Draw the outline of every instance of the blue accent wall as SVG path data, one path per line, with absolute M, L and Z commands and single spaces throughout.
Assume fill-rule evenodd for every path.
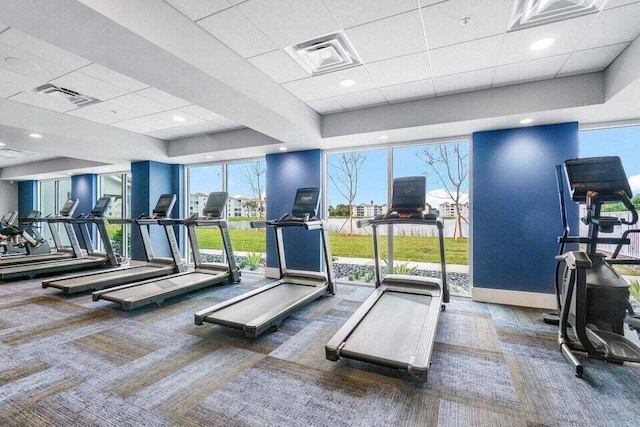
M 37 181 L 33 180 L 27 181 L 22 181 L 18 183 L 18 213 L 20 218 L 26 217 L 28 213 L 32 210 L 36 208 L 38 202 L 37 197 Z
M 557 237 L 562 234 L 562 229 L 556 181 L 555 166 L 567 159 L 578 157 L 578 123 L 573 123 L 473 133 L 472 145 L 472 183 L 471 202 L 473 213 L 472 241 L 473 245 L 473 287 L 548 293 L 554 293 L 554 258 L 558 250 Z M 567 209 L 572 230 L 577 230 L 578 207 L 568 199 Z
M 131 162 L 132 187 L 131 192 L 131 214 L 134 218 L 142 214 L 150 215 L 161 194 L 170 193 L 176 194 L 177 200 L 171 216 L 175 218 L 182 217 L 183 202 L 183 165 L 174 165 L 151 161 Z M 155 256 L 170 256 L 170 250 L 163 230 L 159 227 L 151 227 L 151 235 Z M 145 260 L 140 234 L 134 231 L 132 235 L 132 249 L 131 258 L 135 260 Z
M 291 214 L 297 188 L 308 187 L 321 187 L 322 161 L 322 150 L 311 150 L 297 152 L 272 154 L 266 156 L 266 192 L 267 196 L 266 217 L 270 219 L 279 218 L 285 212 Z M 302 229 L 285 229 L 283 234 L 288 268 L 321 271 L 321 250 L 320 235 L 318 231 L 308 232 Z M 267 230 L 267 266 L 278 268 L 277 255 L 273 230 Z

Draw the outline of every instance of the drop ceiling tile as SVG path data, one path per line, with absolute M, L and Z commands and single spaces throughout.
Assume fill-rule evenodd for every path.
M 237 7 L 247 18 L 280 47 L 285 47 L 299 43 L 330 33 L 341 30 L 339 26 L 325 5 L 322 0 L 252 0 L 237 6 Z
M 303 78 L 310 76 L 303 68 L 286 53 L 282 50 L 280 49 L 253 57 L 247 60 L 278 83 L 282 83 Z
M 577 50 L 583 50 L 603 46 L 632 41 L 637 37 L 640 32 L 640 3 L 635 3 L 630 5 L 613 9 L 603 11 L 598 17 L 594 24 L 580 43 Z
M 128 130 L 139 133 L 146 133 L 158 130 L 167 129 L 176 126 L 176 122 L 169 121 L 150 116 L 146 116 L 119 122 L 113 123 L 112 126 Z
M 355 92 L 359 92 L 378 87 L 364 66 L 360 66 L 317 76 L 311 78 L 318 83 L 321 88 L 332 96 L 336 96 Z M 355 81 L 354 85 L 350 87 L 343 87 L 339 85 L 340 81 L 350 79 Z
M 114 99 L 100 103 L 91 105 L 68 112 L 67 114 L 104 124 L 109 124 L 126 120 L 142 116 L 139 112 L 122 106 L 118 104 L 114 103 Z
M 158 89 L 151 87 L 135 92 L 139 95 L 165 105 L 170 108 L 177 108 L 184 107 L 190 105 L 190 103 L 180 98 L 176 97 Z
M 241 56 L 246 58 L 267 52 L 276 49 L 274 43 L 270 40 L 243 15 L 235 8 L 230 8 L 198 21 L 199 25 L 219 40 Z
M 165 127 L 187 126 L 205 121 L 201 118 L 194 115 L 189 114 L 181 110 L 169 110 L 165 111 L 156 113 L 145 116 L 151 119 L 161 121 L 169 125 Z M 184 120 L 180 121 L 175 120 L 174 117 L 180 117 Z
M 189 18 L 195 21 L 228 8 L 232 6 L 228 0 L 165 0 L 170 4 Z
M 33 55 L 29 53 L 0 42 L 0 58 L 5 59 L 0 61 L 0 68 L 10 72 L 31 78 L 39 82 L 38 86 L 50 80 L 72 71 L 72 69 Z
M 386 101 L 380 90 L 376 88 L 376 89 L 367 90 L 361 92 L 351 93 L 335 97 L 336 101 L 348 110 L 363 108 L 386 104 Z
M 147 115 L 167 110 L 167 106 L 165 105 L 139 95 L 135 93 L 131 93 L 120 97 L 112 99 L 110 102 L 117 106 L 138 112 L 138 116 Z
M 29 91 L 19 93 L 9 98 L 11 100 L 59 112 L 65 112 L 77 109 L 77 107 L 61 97 L 53 95 L 48 95 Z
M 352 0 L 348 1 L 340 0 L 325 0 L 325 2 L 342 27 L 347 28 L 380 19 L 412 10 L 417 9 L 417 4 L 415 0 Z
M 493 82 L 494 87 L 554 78 L 557 73 L 570 55 L 566 54 L 557 56 L 539 59 L 520 63 L 501 66 L 497 67 Z
M 458 74 L 441 77 L 434 79 L 434 84 L 436 92 L 438 96 L 462 92 L 484 89 L 490 88 L 492 83 L 493 77 L 495 72 L 495 68 L 489 68 L 487 69 L 479 70 Z
M 503 36 L 499 35 L 432 50 L 430 52 L 431 63 L 434 77 L 439 77 L 487 68 L 494 67 L 496 64 L 500 50 L 500 46 Z
M 308 78 L 285 83 L 282 86 L 302 101 L 306 102 L 329 97 L 332 96 L 327 92 L 312 78 Z
M 227 118 L 222 118 L 224 119 L 219 119 L 212 122 L 226 130 L 233 129 L 243 128 L 243 125 L 232 120 Z
M 389 103 L 396 103 L 414 99 L 432 97 L 435 95 L 433 83 L 432 79 L 424 80 L 384 87 L 381 88 L 382 93 Z
M 37 86 L 41 83 L 31 78 L 0 69 L 0 96 L 5 98 L 24 91 L 29 91 Z
M 127 92 L 131 92 L 143 89 L 150 86 L 132 78 L 95 63 L 94 63 L 82 68 L 80 71 L 85 74 L 122 89 Z
M 412 11 L 406 13 L 366 24 L 346 30 L 347 37 L 352 43 L 360 58 L 367 63 L 395 57 L 426 50 L 426 46 L 424 38 L 420 16 L 418 11 Z
M 499 65 L 528 61 L 534 59 L 553 56 L 572 52 L 574 48 L 591 23 L 595 20 L 596 14 L 592 14 L 568 20 L 512 32 L 505 34 L 503 44 L 499 58 Z M 549 48 L 538 51 L 533 51 L 529 47 L 533 42 L 545 38 L 555 38 L 554 42 Z
M 191 130 L 198 133 L 211 132 L 216 132 L 224 130 L 224 128 L 214 122 L 208 121 L 196 123 L 186 126 Z
M 8 45 L 28 53 L 32 55 L 63 66 L 70 70 L 76 69 L 91 63 L 91 61 L 81 57 L 31 36 L 12 28 L 0 34 L 0 43 Z
M 104 82 L 95 78 L 89 76 L 79 71 L 75 71 L 50 81 L 54 84 L 77 92 L 81 94 L 90 96 L 102 100 L 106 100 L 126 94 L 127 91 Z
M 445 2 L 449 0 L 420 0 L 420 4 L 422 8 L 423 7 L 430 6 L 435 4 Z
M 147 135 L 166 140 L 175 139 L 183 137 L 188 136 L 194 133 L 193 130 L 186 127 L 179 126 L 177 127 L 150 132 L 147 133 Z
M 218 114 L 206 109 L 196 105 L 192 105 L 180 108 L 179 110 L 188 114 L 196 117 L 202 120 L 210 121 L 212 120 L 216 120 L 224 118 L 224 117 Z
M 640 0 L 609 0 L 605 6 L 605 10 L 607 9 L 611 9 L 622 6 L 628 5 L 630 4 L 639 2 Z
M 429 61 L 427 52 L 421 52 L 378 62 L 369 63 L 367 67 L 374 80 L 380 87 L 385 86 L 389 86 L 419 80 L 423 80 L 431 77 Z
M 559 76 L 573 75 L 582 73 L 603 71 L 630 43 L 621 43 L 614 45 L 601 47 L 572 53 L 568 60 L 563 66 L 560 72 Z
M 321 114 L 328 114 L 345 111 L 344 107 L 332 98 L 327 98 L 308 102 L 307 104 L 313 109 L 317 112 Z

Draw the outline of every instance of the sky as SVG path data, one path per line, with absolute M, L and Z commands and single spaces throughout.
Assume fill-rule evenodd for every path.
M 580 157 L 620 155 L 634 194 L 640 194 L 640 126 L 624 127 L 584 131 L 580 131 Z M 387 197 L 387 149 L 362 151 L 367 157 L 360 171 L 360 182 L 356 204 L 373 202 L 377 204 L 385 204 Z M 393 168 L 395 177 L 418 175 L 427 175 L 427 202 L 435 207 L 447 199 L 444 187 L 437 177 L 422 158 L 417 155 L 421 148 L 420 146 L 394 147 L 393 156 Z M 221 165 L 189 168 L 191 193 L 218 191 L 222 189 Z M 247 163 L 238 163 L 228 165 L 228 188 L 231 196 L 242 195 L 252 197 L 251 189 L 243 182 Z M 333 206 L 346 202 L 329 178 L 327 182 L 328 203 Z M 335 166 L 342 153 L 330 153 L 327 168 L 330 174 L 336 172 Z M 463 188 L 466 197 L 468 190 L 468 179 Z M 463 141 L 463 149 L 468 150 L 467 143 Z

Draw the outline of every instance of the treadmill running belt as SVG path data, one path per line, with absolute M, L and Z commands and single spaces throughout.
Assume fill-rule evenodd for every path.
M 101 295 L 102 299 L 118 302 L 122 301 L 133 302 L 150 298 L 164 294 L 169 290 L 177 290 L 191 287 L 203 282 L 215 280 L 221 275 L 215 275 L 203 273 L 192 272 L 190 273 L 151 282 L 119 290 L 110 291 Z
M 376 303 L 349 337 L 341 351 L 342 355 L 363 360 L 383 360 L 391 364 L 408 365 L 416 352 L 416 345 L 419 341 L 432 298 L 427 295 L 422 295 L 387 291 L 378 299 Z
M 115 280 L 128 277 L 132 277 L 132 279 L 139 275 L 144 275 L 148 273 L 157 271 L 159 267 L 140 266 L 142 267 L 132 267 L 103 272 L 72 278 L 65 278 L 63 277 L 57 280 L 50 281 L 50 286 L 55 287 L 58 282 L 67 287 L 74 287 L 81 286 L 108 280 Z

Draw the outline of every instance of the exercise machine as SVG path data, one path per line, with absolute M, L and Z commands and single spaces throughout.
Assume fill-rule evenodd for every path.
M 327 294 L 335 294 L 335 287 L 332 262 L 326 228 L 323 221 L 317 217 L 320 192 L 318 188 L 301 188 L 297 191 L 291 215 L 285 214 L 277 220 L 251 222 L 251 228 L 270 228 L 275 232 L 280 278 L 276 281 L 244 294 L 202 310 L 195 313 L 195 324 L 212 323 L 242 330 L 245 336 L 256 337 L 269 330 L 279 327 L 283 320 L 294 311 Z M 293 228 L 310 231 L 316 230 L 320 233 L 324 263 L 324 271 L 319 272 L 288 269 L 286 263 L 283 230 Z
M 152 212 L 152 216 L 141 216 L 135 219 L 109 219 L 110 224 L 126 224 L 135 226 L 140 234 L 146 262 L 121 268 L 74 275 L 49 279 L 42 282 L 42 288 L 52 287 L 60 289 L 65 295 L 94 290 L 99 290 L 121 285 L 178 273 L 185 272 L 187 267 L 178 250 L 171 250 L 171 257 L 158 257 L 154 255 L 150 234 L 150 225 L 159 225 L 159 220 L 168 218 L 176 200 L 176 194 L 162 194 Z M 174 239 L 173 244 L 177 245 Z
M 69 258 L 77 256 L 73 247 L 69 248 L 64 247 L 57 225 L 54 225 L 54 220 L 59 220 L 70 219 L 74 214 L 79 202 L 78 199 L 68 199 L 60 210 L 58 215 L 50 215 L 41 219 L 39 211 L 33 210 L 24 220 L 26 224 L 30 224 L 32 229 L 35 230 L 39 224 L 46 223 L 49 228 L 56 250 L 52 253 L 48 242 L 44 248 L 50 250 L 46 252 L 30 254 L 25 252 L 24 256 L 19 256 L 4 258 L 0 259 L 0 269 L 11 266 L 23 265 L 27 263 L 40 263 Z M 68 230 L 65 225 L 65 230 Z
M 630 199 L 631 191 L 620 157 L 596 157 L 568 160 L 563 163 L 572 199 L 576 203 L 585 205 L 586 215 L 582 220 L 588 227 L 588 237 L 562 236 L 559 240 L 560 244 L 586 244 L 586 251 L 570 251 L 556 257 L 557 261 L 564 265 L 562 278 L 556 289 L 560 312 L 558 338 L 558 344 L 563 355 L 573 365 L 576 376 L 581 377 L 584 372 L 583 366 L 576 356 L 576 352 L 584 353 L 589 357 L 615 363 L 632 362 L 640 363 L 640 347 L 624 336 L 625 324 L 640 335 L 640 316 L 635 315 L 629 301 L 629 285 L 612 266 L 617 264 L 640 265 L 640 260 L 633 258 L 617 258 L 622 246 L 631 243 L 627 235 L 638 230 L 629 230 L 620 237 L 601 238 L 600 233 L 612 233 L 617 226 L 637 224 L 638 214 Z M 631 214 L 631 220 L 602 215 L 602 205 L 621 202 Z M 598 244 L 617 245 L 613 256 L 609 258 L 603 253 L 598 251 Z M 571 328 L 573 335 L 568 334 Z
M 38 275 L 50 274 L 85 269 L 111 267 L 119 265 L 120 260 L 115 256 L 106 228 L 106 221 L 104 214 L 110 205 L 111 197 L 102 197 L 97 201 L 90 214 L 76 218 L 60 217 L 51 217 L 45 218 L 50 225 L 62 223 L 67 233 L 71 247 L 72 258 L 51 260 L 47 262 L 34 262 L 21 265 L 16 265 L 0 268 L 0 280 L 24 277 L 32 278 Z M 99 252 L 95 247 L 91 235 L 89 224 L 95 225 L 102 242 L 104 252 Z M 84 250 L 81 246 L 73 225 L 78 225 L 84 244 Z M 60 247 L 62 243 L 56 242 L 56 246 Z M 52 232 L 57 227 L 51 226 Z M 59 235 L 53 239 L 59 239 Z
M 375 219 L 358 221 L 357 227 L 371 226 L 373 235 L 375 270 L 375 290 L 325 346 L 326 358 L 336 362 L 342 357 L 390 367 L 406 371 L 413 379 L 423 382 L 427 380 L 440 311 L 444 311 L 449 299 L 449 291 L 447 283 L 444 238 L 444 224 L 442 219 L 432 214 L 424 215 L 426 187 L 426 177 L 394 178 L 391 205 L 388 213 Z M 380 259 L 378 244 L 378 230 L 380 226 L 401 224 L 436 227 L 438 231 L 442 279 L 393 274 L 381 278 Z
M 162 219 L 158 222 L 165 230 L 174 257 L 181 257 L 174 231 L 175 225 L 186 226 L 195 268 L 189 272 L 181 272 L 161 278 L 131 283 L 95 292 L 92 296 L 94 302 L 103 299 L 120 304 L 123 309 L 130 310 L 153 303 L 159 305 L 166 299 L 210 286 L 225 283 L 236 283 L 240 281 L 240 272 L 236 264 L 226 222 L 221 218 L 229 195 L 225 192 L 214 192 L 209 194 L 203 213 L 205 218 L 173 219 Z M 217 227 L 221 234 L 223 245 L 223 254 L 227 263 L 203 262 L 200 255 L 196 232 L 196 227 Z

